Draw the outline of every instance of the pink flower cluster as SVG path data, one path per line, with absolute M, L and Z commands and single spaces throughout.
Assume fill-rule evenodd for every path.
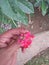
M 23 51 L 25 48 L 28 48 L 32 41 L 32 38 L 34 38 L 34 35 L 30 35 L 32 34 L 29 32 L 24 33 L 20 34 L 20 37 L 18 41 L 20 44 Z

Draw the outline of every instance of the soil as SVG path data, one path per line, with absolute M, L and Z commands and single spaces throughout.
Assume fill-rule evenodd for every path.
M 41 11 L 40 11 L 37 9 L 35 9 L 35 12 L 33 16 L 31 16 L 33 17 L 29 19 L 29 25 L 27 26 L 24 27 L 28 29 L 34 34 L 38 33 L 49 30 L 49 19 L 48 15 L 44 16 L 42 16 Z M 31 20 L 30 21 L 30 19 L 31 19 Z M 22 27 L 23 27 L 23 26 L 22 25 Z
M 47 48 L 47 49 L 39 53 L 29 61 L 24 65 L 49 65 L 49 48 Z

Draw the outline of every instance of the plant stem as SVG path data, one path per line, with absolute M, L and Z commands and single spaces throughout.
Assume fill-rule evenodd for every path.
M 15 26 L 16 28 L 17 26 L 14 20 L 12 20 L 12 21 Z

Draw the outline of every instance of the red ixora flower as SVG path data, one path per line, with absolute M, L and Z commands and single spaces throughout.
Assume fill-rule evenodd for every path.
M 21 33 L 19 38 L 18 43 L 20 43 L 22 51 L 27 48 L 28 48 L 32 41 L 32 38 L 34 38 L 34 35 L 30 35 L 32 34 L 29 32 L 25 32 L 27 33 Z

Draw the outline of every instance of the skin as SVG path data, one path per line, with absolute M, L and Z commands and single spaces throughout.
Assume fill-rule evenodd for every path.
M 20 28 L 15 28 L 17 29 L 12 29 L 7 31 L 0 35 L 0 65 L 15 65 L 16 63 L 17 50 L 20 48 L 20 44 L 18 43 L 17 42 L 18 38 L 17 35 L 20 35 L 18 34 L 23 33 L 27 31 L 27 30 Z

